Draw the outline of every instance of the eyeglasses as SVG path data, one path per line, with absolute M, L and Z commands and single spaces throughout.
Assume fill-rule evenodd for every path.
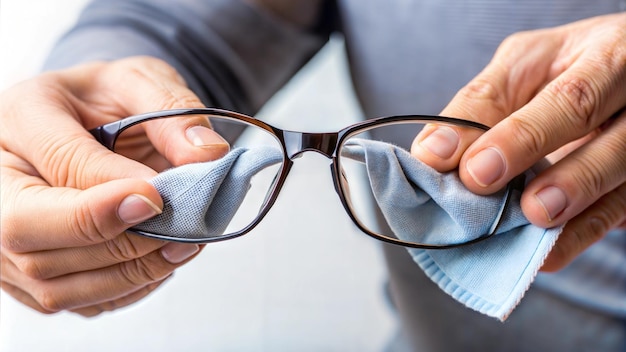
M 275 202 L 296 158 L 308 151 L 318 152 L 331 160 L 330 168 L 335 189 L 346 212 L 357 227 L 366 234 L 381 241 L 407 247 L 433 249 L 451 248 L 484 240 L 497 232 L 511 199 L 511 190 L 518 187 L 519 180 L 512 181 L 500 194 L 502 205 L 492 217 L 493 222 L 489 230 L 471 237 L 460 238 L 444 231 L 433 234 L 428 228 L 399 232 L 390 224 L 389 217 L 394 215 L 394 209 L 383 209 L 377 204 L 374 184 L 387 181 L 373 178 L 362 160 L 352 157 L 349 148 L 360 140 L 372 140 L 381 141 L 408 150 L 419 131 L 427 124 L 446 125 L 482 133 L 490 128 L 479 123 L 448 117 L 420 115 L 409 115 L 375 118 L 351 125 L 336 132 L 322 133 L 299 132 L 280 129 L 252 117 L 235 112 L 211 108 L 196 108 L 160 111 L 133 116 L 100 126 L 90 131 L 97 140 L 110 150 L 124 154 L 124 150 L 135 147 L 139 138 L 146 142 L 145 127 L 157 119 L 187 119 L 191 116 L 201 116 L 208 119 L 213 129 L 221 135 L 230 140 L 233 148 L 244 147 L 249 149 L 261 146 L 271 146 L 282 153 L 281 161 L 265 167 L 251 178 L 248 185 L 241 185 L 248 188 L 242 201 L 222 234 L 204 234 L 191 238 L 184 238 L 166 233 L 157 233 L 131 228 L 130 230 L 144 236 L 174 241 L 205 243 L 230 239 L 246 234 L 261 221 Z M 384 169 L 377 174 L 386 174 Z M 473 210 L 468 208 L 467 213 L 471 214 Z M 420 216 L 419 212 L 413 216 Z

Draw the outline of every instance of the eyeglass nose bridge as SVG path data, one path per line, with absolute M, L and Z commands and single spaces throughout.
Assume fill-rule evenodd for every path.
M 325 156 L 330 159 L 334 156 L 337 149 L 337 144 L 339 136 L 338 132 L 320 133 L 314 133 L 291 131 L 283 131 L 283 138 L 287 155 L 291 160 L 300 157 L 304 152 L 309 151 L 317 152 Z
M 323 155 L 329 159 L 333 159 L 333 163 L 329 164 L 335 191 L 339 197 L 342 204 L 347 213 L 358 226 L 367 233 L 367 231 L 354 216 L 351 211 L 348 204 L 349 200 L 342 193 L 341 188 L 349 192 L 349 187 L 343 171 L 339 170 L 335 158 L 339 144 L 340 136 L 343 136 L 344 131 L 323 133 L 313 133 L 281 130 L 283 142 L 288 158 L 292 160 L 301 156 L 304 152 L 311 151 L 317 152 Z

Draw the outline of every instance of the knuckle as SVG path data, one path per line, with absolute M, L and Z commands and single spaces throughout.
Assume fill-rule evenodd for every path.
M 501 47 L 513 47 L 518 48 L 520 43 L 525 42 L 535 36 L 536 31 L 518 31 L 507 36 L 502 42 Z
M 598 213 L 596 217 L 600 219 L 604 225 L 604 229 L 608 230 L 620 224 L 626 216 L 626 182 L 619 186 L 619 187 L 603 197 L 597 207 Z
M 18 252 L 21 250 L 20 240 L 19 239 L 18 232 L 16 230 L 18 223 L 16 217 L 10 212 L 8 212 L 6 207 L 3 207 L 0 222 L 0 232 L 1 230 L 0 243 L 1 247 L 11 251 Z
M 144 56 L 140 55 L 127 58 L 120 60 L 119 63 L 129 69 L 132 69 L 143 72 L 147 69 L 161 72 L 170 74 L 176 72 L 174 68 L 164 60 L 151 56 Z
M 23 250 L 21 231 L 23 218 L 20 214 L 18 203 L 18 193 L 22 191 L 19 186 L 11 188 L 12 184 L 4 183 L 7 178 L 4 174 L 2 176 L 3 180 L 0 202 L 0 247 L 15 252 L 22 252 Z
M 571 77 L 567 79 L 550 84 L 547 88 L 551 95 L 559 99 L 563 104 L 562 108 L 568 113 L 569 122 L 574 131 L 588 131 L 593 128 L 594 118 L 597 114 L 597 109 L 600 99 L 599 88 L 595 85 L 591 79 L 580 77 Z
M 189 90 L 174 89 L 170 82 L 173 81 L 180 85 L 185 86 L 180 75 L 174 68 L 162 60 L 153 58 L 140 57 L 129 59 L 124 74 L 133 77 L 138 80 L 150 82 L 156 89 L 153 103 L 159 110 L 164 110 L 187 107 L 205 107 L 198 98 Z
M 603 211 L 590 219 L 588 223 L 589 223 L 589 230 L 586 234 L 585 238 L 581 240 L 583 244 L 590 244 L 595 242 L 599 240 L 604 237 L 604 235 L 610 231 L 614 223 L 615 216 L 609 211 Z
M 623 45 L 623 41 L 626 34 L 626 26 L 620 31 L 615 31 L 605 32 L 604 42 L 596 53 L 592 60 L 594 60 L 598 67 L 605 67 L 611 71 L 622 75 L 626 73 L 626 46 Z
M 626 213 L 626 184 L 622 184 L 620 187 L 603 197 L 588 208 L 582 216 L 576 218 L 566 226 L 566 232 L 564 235 L 568 241 L 558 241 L 563 253 L 567 253 L 571 256 L 581 252 L 589 246 L 601 239 L 613 228 L 619 225 L 623 220 Z
M 494 57 L 500 58 L 499 62 L 506 62 L 510 65 L 514 65 L 518 62 L 520 58 L 526 56 L 533 46 L 537 46 L 537 41 L 545 40 L 545 36 L 539 34 L 541 30 L 531 30 L 527 31 L 520 31 L 509 35 L 500 44 Z
M 485 100 L 492 100 L 497 101 L 500 91 L 495 83 L 491 80 L 485 77 L 478 77 L 470 82 L 465 86 L 461 89 L 460 93 L 466 98 L 472 100 L 476 99 Z
M 520 46 L 520 44 L 526 41 L 528 37 L 528 33 L 523 31 L 519 31 L 521 32 L 516 32 L 509 35 L 504 38 L 498 47 L 497 52 L 498 55 L 506 55 L 512 52 L 517 51 Z
M 140 258 L 122 263 L 120 266 L 120 271 L 123 278 L 133 286 L 142 286 L 149 282 L 157 281 L 165 277 L 169 272 L 163 272 L 165 268 L 160 268 L 158 263 L 155 263 L 145 256 Z
M 480 107 L 488 103 L 490 115 L 494 115 L 500 118 L 508 115 L 510 108 L 503 90 L 501 86 L 503 85 L 499 78 L 484 75 L 474 79 L 466 85 L 457 93 L 462 102 L 466 102 L 462 108 L 468 114 L 470 119 L 477 121 L 485 121 L 485 116 L 480 115 L 484 113 L 483 109 L 476 109 L 477 106 Z
M 71 153 L 67 149 L 69 145 L 63 138 L 59 138 L 58 142 L 55 142 L 53 138 L 49 138 L 49 136 L 42 136 L 45 138 L 41 138 L 41 144 L 45 151 L 44 156 L 42 159 L 42 167 L 47 173 L 47 175 L 50 179 L 50 183 L 55 186 L 73 186 L 67 182 L 70 180 L 68 169 L 69 171 L 69 160 L 71 160 Z
M 626 175 L 623 171 L 626 164 L 626 155 L 621 158 L 623 146 L 619 146 L 620 143 L 613 143 L 613 141 L 608 140 L 603 142 L 601 147 L 595 148 L 584 154 L 578 154 L 572 155 L 575 166 L 570 174 L 573 182 L 572 186 L 586 198 L 596 199 L 606 194 L 609 195 L 607 199 L 614 199 L 612 195 L 620 192 L 619 189 L 623 188 L 622 184 Z
M 133 241 L 131 241 L 126 233 L 124 233 L 111 240 L 105 242 L 105 245 L 108 252 L 114 259 L 120 262 L 124 262 L 132 260 L 140 256 L 140 251 L 135 245 Z
M 585 240 L 588 236 L 587 234 L 588 228 L 580 226 L 575 228 L 568 228 L 567 233 L 562 234 L 563 237 L 567 237 L 567 241 L 559 241 L 559 249 L 561 254 L 563 258 L 567 258 L 567 261 L 571 260 L 574 256 L 583 251 L 586 246 L 583 244 L 587 241 Z
M 174 95 L 170 93 L 163 96 L 163 99 L 159 103 L 160 108 L 164 110 L 179 108 L 200 108 L 204 106 L 195 96 L 186 94 L 181 96 L 179 95 Z
M 75 189 L 85 189 L 94 185 L 94 182 L 100 180 L 100 176 L 94 171 L 101 171 L 106 167 L 102 166 L 93 166 L 98 165 L 109 156 L 106 151 L 101 150 L 100 146 L 93 148 L 93 145 L 86 145 L 84 136 L 79 133 L 69 132 L 60 136 L 53 133 L 42 137 L 43 152 L 42 169 L 45 170 L 46 177 L 51 185 L 56 186 L 67 187 Z
M 533 123 L 531 119 L 526 119 L 515 116 L 511 116 L 508 120 L 511 125 L 511 131 L 509 134 L 523 150 L 527 151 L 529 155 L 541 155 L 547 144 L 548 138 L 546 133 L 539 124 Z
M 65 308 L 61 296 L 54 291 L 47 289 L 43 289 L 36 293 L 34 297 L 37 302 L 42 308 L 45 311 L 49 313 L 55 313 L 61 311 Z
M 567 236 L 569 237 L 569 241 L 565 242 L 568 244 L 563 249 L 565 253 L 569 253 L 570 258 L 585 250 L 588 246 L 604 237 L 610 228 L 610 225 L 608 219 L 602 216 L 594 216 L 581 224 L 577 222 L 577 226 L 569 228 Z
M 19 255 L 16 261 L 14 259 L 14 263 L 19 270 L 27 276 L 33 279 L 38 280 L 43 280 L 48 278 L 48 274 L 46 269 L 44 265 L 39 261 L 27 255 Z
M 577 164 L 577 170 L 574 170 L 571 174 L 575 189 L 587 199 L 597 199 L 603 192 L 603 190 L 607 189 L 609 183 L 604 174 L 603 169 L 598 160 L 594 158 L 585 158 L 585 160 L 580 160 Z
M 47 133 L 40 136 L 41 140 L 40 145 L 43 152 L 42 165 L 42 169 L 46 171 L 46 176 L 50 179 L 50 183 L 55 186 L 61 186 L 79 188 L 84 184 L 85 175 L 84 170 L 86 170 L 85 165 L 89 157 L 88 153 L 84 153 L 84 144 L 75 142 L 81 139 L 81 136 L 71 133 L 67 133 L 62 135 L 51 133 Z
M 78 237 L 78 239 L 89 244 L 101 243 L 110 239 L 110 237 L 94 219 L 95 219 L 94 215 L 89 206 L 79 206 L 71 214 L 69 223 L 71 233 Z

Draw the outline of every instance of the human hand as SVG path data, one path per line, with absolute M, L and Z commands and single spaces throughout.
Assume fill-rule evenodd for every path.
M 626 13 L 621 13 L 588 19 L 555 28 L 518 33 L 507 38 L 498 49 L 489 65 L 456 95 L 441 115 L 463 118 L 494 126 L 480 137 L 476 132 L 428 125 L 416 138 L 412 147 L 413 154 L 440 171 L 447 171 L 458 167 L 461 179 L 467 187 L 475 193 L 488 194 L 504 187 L 507 182 L 546 156 L 554 163 L 527 185 L 521 200 L 522 209 L 529 221 L 538 226 L 549 228 L 568 222 L 542 270 L 553 271 L 564 267 L 580 253 L 612 229 L 626 224 L 626 76 Z
M 203 106 L 172 67 L 161 61 L 144 56 L 107 63 L 93 63 L 62 71 L 47 73 L 9 89 L 0 95 L 1 211 L 0 281 L 3 289 L 21 302 L 43 313 L 67 310 L 86 316 L 92 316 L 132 304 L 152 292 L 178 268 L 196 255 L 201 248 L 194 244 L 169 243 L 125 233 L 126 229 L 159 213 L 163 205 L 159 193 L 146 181 L 167 166 L 219 158 L 228 151 L 229 144 L 210 128 L 207 120 L 196 116 L 183 120 L 155 121 L 146 127 L 146 134 L 134 135 L 130 141 L 132 149 L 123 150 L 124 156 L 107 150 L 90 135 L 88 129 L 134 114 L 163 109 Z

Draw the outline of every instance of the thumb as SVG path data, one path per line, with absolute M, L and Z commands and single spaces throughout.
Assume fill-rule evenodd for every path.
M 457 93 L 440 114 L 481 123 L 488 126 L 494 126 L 528 102 L 539 88 L 543 85 L 549 71 L 556 49 L 557 41 L 538 37 L 529 32 L 516 34 L 507 38 L 499 47 L 490 63 L 475 77 Z M 432 125 L 426 127 L 416 138 L 412 146 L 412 154 L 439 171 L 448 171 L 458 167 L 465 152 L 484 132 L 476 130 L 442 125 Z
M 146 181 L 135 179 L 122 179 L 111 181 L 82 190 L 66 187 L 31 186 L 3 195 L 4 210 L 2 214 L 2 247 L 17 253 L 90 245 L 107 241 L 117 236 L 128 228 L 160 213 L 163 205 L 161 198 L 157 191 Z M 38 221 L 32 220 L 35 215 Z
M 99 95 L 101 90 L 113 92 L 120 107 L 123 117 L 157 111 L 184 108 L 201 108 L 205 107 L 198 97 L 187 87 L 185 82 L 175 69 L 164 61 L 148 57 L 135 57 L 117 61 L 110 65 L 104 66 L 102 74 L 98 75 L 100 82 L 90 87 L 98 87 L 98 91 L 93 91 L 93 95 Z M 223 156 L 229 149 L 228 143 L 217 133 L 212 128 L 206 115 L 189 115 L 175 118 L 163 119 L 142 123 L 143 131 L 151 142 L 152 146 L 172 164 L 177 165 L 200 161 L 213 160 Z
M 202 105 L 199 100 L 187 87 L 173 68 L 158 59 L 134 58 L 107 63 L 88 64 L 66 70 L 48 73 L 10 89 L 2 95 L 2 101 L 13 104 L 0 121 L 5 130 L 20 131 L 20 134 L 2 134 L 2 145 L 28 161 L 50 185 L 71 187 L 83 189 L 115 179 L 132 177 L 147 178 L 155 174 L 154 169 L 196 161 L 210 160 L 220 157 L 228 151 L 228 144 L 212 130 L 206 117 L 197 115 L 179 119 L 156 121 L 148 126 L 150 131 L 140 131 L 144 138 L 131 138 L 128 146 L 134 161 L 111 152 L 97 143 L 86 130 L 134 114 L 177 107 L 198 107 Z M 160 163 L 151 163 L 147 156 L 157 159 Z M 31 97 L 25 101 L 24 96 Z

